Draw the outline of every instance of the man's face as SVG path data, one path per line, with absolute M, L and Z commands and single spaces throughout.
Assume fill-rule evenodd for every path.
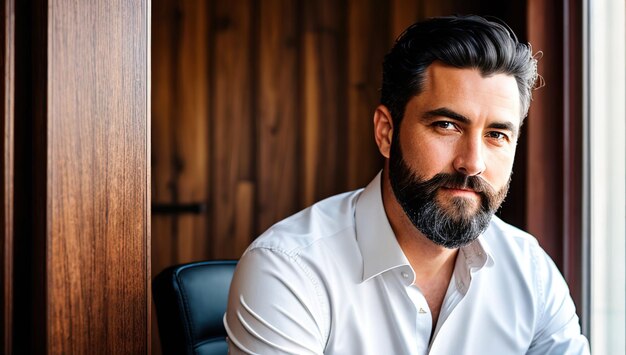
M 435 63 L 428 67 L 422 92 L 407 103 L 401 127 L 395 127 L 390 154 L 389 174 L 394 194 L 407 216 L 421 232 L 435 243 L 448 248 L 456 248 L 469 243 L 482 233 L 507 193 L 514 157 L 520 119 L 520 104 L 517 84 L 512 76 L 498 74 L 484 78 L 478 70 L 452 68 L 439 63 Z

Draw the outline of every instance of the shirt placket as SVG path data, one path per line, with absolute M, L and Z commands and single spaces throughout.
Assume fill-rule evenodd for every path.
M 432 329 L 432 318 L 431 311 L 424 296 L 417 286 L 411 285 L 407 287 L 407 294 L 414 305 L 416 310 L 415 315 L 416 329 L 417 333 L 416 340 L 417 354 L 427 354 L 430 340 L 430 336 Z

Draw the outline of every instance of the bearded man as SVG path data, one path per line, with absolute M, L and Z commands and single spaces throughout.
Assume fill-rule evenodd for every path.
M 554 264 L 533 237 L 493 216 L 507 194 L 521 123 L 527 114 L 537 75 L 537 65 L 529 46 L 521 43 L 506 25 L 476 16 L 436 18 L 414 24 L 402 34 L 384 60 L 381 103 L 374 112 L 374 135 L 381 154 L 386 158 L 384 168 L 365 189 L 330 197 L 274 225 L 250 246 L 240 260 L 231 287 L 225 322 L 231 353 L 268 354 L 589 354 L 588 342 L 581 331 L 567 285 Z

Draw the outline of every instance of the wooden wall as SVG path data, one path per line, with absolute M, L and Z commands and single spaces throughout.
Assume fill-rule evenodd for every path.
M 15 84 L 14 79 L 15 57 L 14 40 L 15 20 L 15 7 L 14 0 L 6 0 L 0 8 L 0 18 L 2 22 L 0 29 L 2 44 L 0 48 L 1 57 L 0 61 L 1 71 L 4 81 L 0 89 L 0 102 L 3 121 L 0 127 L 0 136 L 3 140 L 0 144 L 1 169 L 0 182 L 2 186 L 0 190 L 0 234 L 0 264 L 4 270 L 0 273 L 0 283 L 2 290 L 0 294 L 0 353 L 7 354 L 12 353 L 12 323 L 13 311 L 12 307 L 13 299 L 13 211 L 14 142 L 14 133 L 13 128 L 15 123 L 14 110 L 14 92 Z
M 373 139 L 372 113 L 379 101 L 382 59 L 398 35 L 414 21 L 433 16 L 457 13 L 477 13 L 497 16 L 506 20 L 523 39 L 525 32 L 525 2 L 443 0 L 438 2 L 401 0 L 243 0 L 221 1 L 181 0 L 154 0 L 152 15 L 152 274 L 156 274 L 169 265 L 208 259 L 237 259 L 253 239 L 274 223 L 325 197 L 364 186 L 383 165 Z M 514 180 L 511 192 L 501 213 L 514 223 L 523 227 L 525 215 L 524 179 Z M 525 176 L 524 138 L 520 143 L 516 173 Z M 153 353 L 159 353 L 157 326 L 153 321 Z
M 398 34 L 415 20 L 441 14 L 478 12 L 499 15 L 523 30 L 524 21 L 514 20 L 512 5 L 500 5 L 486 1 L 470 4 L 460 1 L 417 1 L 343 0 L 299 1 L 295 0 L 235 1 L 158 0 L 153 2 L 152 81 L 152 122 L 153 240 L 153 272 L 157 272 L 167 265 L 194 260 L 216 258 L 238 258 L 250 241 L 275 222 L 327 196 L 365 186 L 381 167 L 382 161 L 373 140 L 372 116 L 379 99 L 382 59 Z
M 531 106 L 530 115 L 536 118 L 528 123 L 527 213 L 526 226 L 528 231 L 538 237 L 542 246 L 559 267 L 567 281 L 573 298 L 578 310 L 583 332 L 589 336 L 590 324 L 590 285 L 589 277 L 590 263 L 589 230 L 590 218 L 587 207 L 583 208 L 588 192 L 583 188 L 584 162 L 585 150 L 584 146 L 585 136 L 584 120 L 586 116 L 583 97 L 583 65 L 584 21 L 582 3 L 575 0 L 566 0 L 558 2 L 549 2 L 538 0 L 528 0 L 528 37 L 536 47 L 545 49 L 538 66 L 546 84 Z
M 153 0 L 152 36 L 152 271 L 154 276 L 168 265 L 208 259 L 237 259 L 252 240 L 274 223 L 323 198 L 366 185 L 383 165 L 373 138 L 372 114 L 379 101 L 382 59 L 400 33 L 416 20 L 438 15 L 476 13 L 497 16 L 506 20 L 524 40 L 525 33 L 525 2 L 438 0 L 238 0 L 222 1 L 184 0 Z M 524 143 L 522 139 L 513 187 L 502 213 L 519 226 L 523 226 L 525 215 L 524 174 Z M 158 352 L 158 336 L 153 322 L 153 348 Z
M 129 1 L 7 0 L 3 12 L 3 117 L 2 142 L 3 222 L 9 221 L 2 231 L 3 273 L 2 354 L 143 354 L 150 353 L 150 108 L 150 1 L 140 0 Z
M 88 1 L 48 0 L 47 5 L 47 87 L 44 116 L 45 122 L 47 168 L 45 194 L 40 196 L 46 200 L 46 274 L 47 352 L 53 354 L 103 353 L 126 354 L 148 353 L 149 347 L 149 312 L 150 232 L 150 150 L 149 43 L 150 37 L 149 0 L 122 1 L 98 0 Z

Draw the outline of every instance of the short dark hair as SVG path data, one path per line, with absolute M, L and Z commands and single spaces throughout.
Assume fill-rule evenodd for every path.
M 511 75 L 516 79 L 520 95 L 521 121 L 526 117 L 530 105 L 531 93 L 537 79 L 537 62 L 532 53 L 530 45 L 520 43 L 511 29 L 500 20 L 490 21 L 478 15 L 433 18 L 411 25 L 398 38 L 394 46 L 384 58 L 383 67 L 383 80 L 381 92 L 381 103 L 389 109 L 395 127 L 399 128 L 408 101 L 422 91 L 425 69 L 435 61 L 440 61 L 448 65 L 459 68 L 476 68 L 485 76 L 496 74 Z

